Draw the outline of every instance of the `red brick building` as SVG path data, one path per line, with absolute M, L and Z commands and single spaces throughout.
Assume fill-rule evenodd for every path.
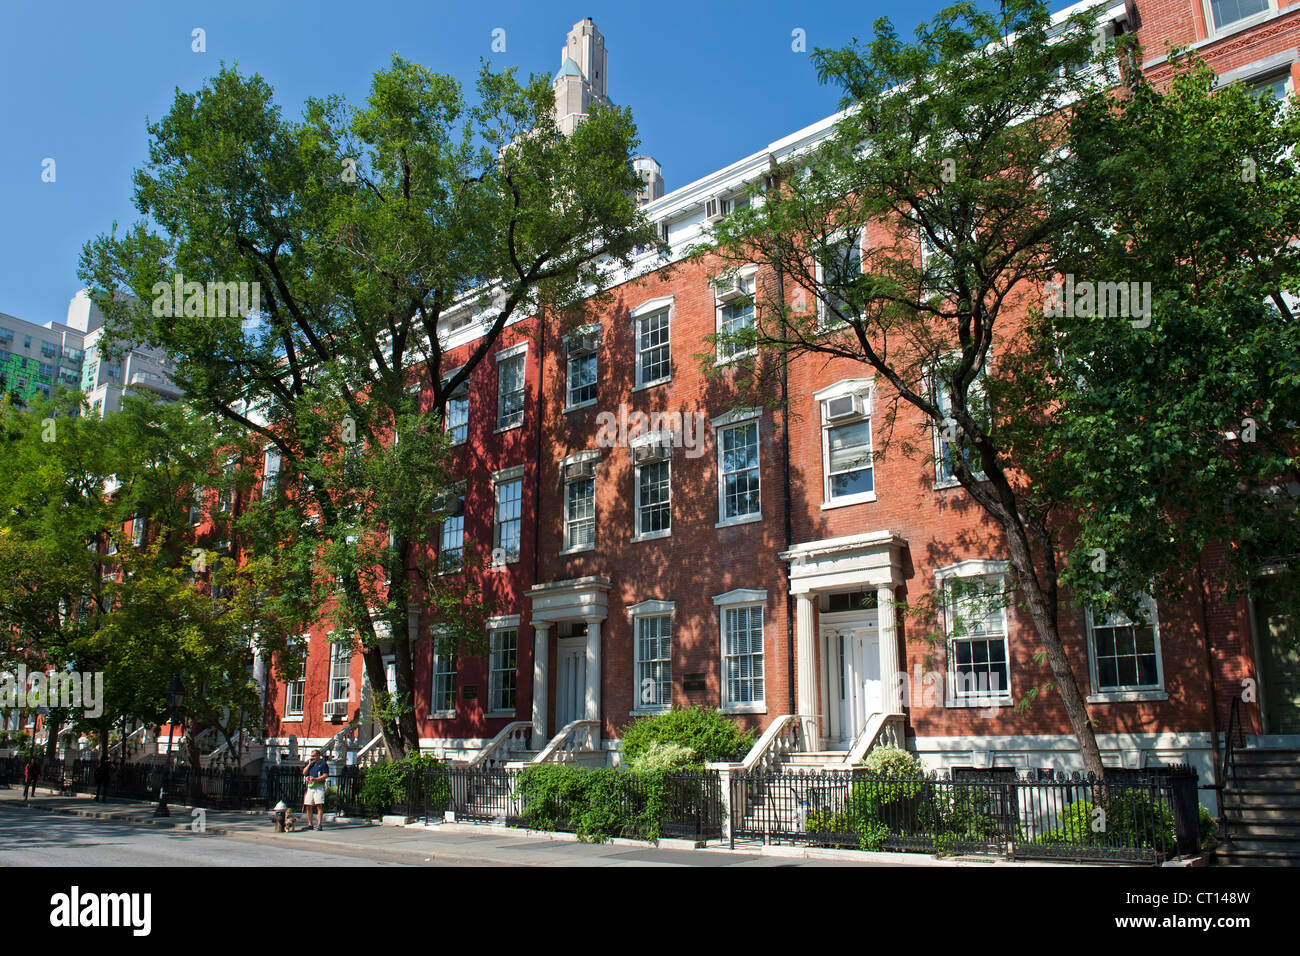
M 590 750 L 616 751 L 621 727 L 640 714 L 693 705 L 715 706 L 762 730 L 791 714 L 813 717 L 811 749 L 844 754 L 879 717 L 899 716 L 907 745 L 930 767 L 1071 769 L 1081 767 L 1064 710 L 1050 693 L 1023 712 L 1014 705 L 1049 674 L 1036 660 L 1032 623 L 1013 607 L 986 615 L 972 632 L 933 643 L 893 602 L 916 603 L 955 578 L 1007 579 L 1006 547 L 996 526 L 936 467 L 934 454 L 867 454 L 878 441 L 878 410 L 890 397 L 863 366 L 848 361 L 798 360 L 788 369 L 788 408 L 744 408 L 721 355 L 717 375 L 706 375 L 697 354 L 714 349 L 705 337 L 744 318 L 746 284 L 764 277 L 741 273 L 737 287 L 718 289 L 702 265 L 679 262 L 687 246 L 776 161 L 828 135 L 833 116 L 664 196 L 647 175 L 646 213 L 663 228 L 677 266 L 665 282 L 658 253 L 644 254 L 590 324 L 575 329 L 549 317 L 515 323 L 470 382 L 459 462 L 465 483 L 463 516 L 431 548 L 455 547 L 456 535 L 510 551 L 489 582 L 502 613 L 490 623 L 490 659 L 424 662 L 417 672 L 417 709 L 424 743 L 455 755 L 472 755 L 503 730 L 531 736 L 533 752 L 566 727 L 583 731 Z M 1134 768 L 1190 761 L 1205 783 L 1214 778 L 1214 740 L 1246 678 L 1257 682 L 1259 698 L 1240 707 L 1247 734 L 1279 745 L 1300 746 L 1300 664 L 1284 650 L 1285 624 L 1265 606 L 1222 602 L 1214 583 L 1214 555 L 1204 556 L 1211 591 L 1156 610 L 1153 626 L 1067 610 L 1062 623 L 1107 764 Z M 1165 44 L 1192 45 L 1224 77 L 1289 95 L 1296 76 L 1300 7 L 1281 0 L 1132 0 L 1112 6 L 1101 19 L 1117 31 L 1137 31 L 1153 75 L 1167 71 Z M 359 660 L 331 662 L 314 633 L 301 686 L 270 684 L 272 749 L 323 744 L 364 706 Z M 604 100 L 604 80 L 579 97 L 594 65 L 607 62 L 603 39 L 588 19 L 571 32 L 557 83 L 572 104 Z M 446 328 L 452 371 L 478 333 L 457 315 Z M 920 448 L 939 441 L 927 424 L 902 412 L 897 423 Z M 337 718 L 325 717 L 334 693 L 349 677 L 352 696 Z

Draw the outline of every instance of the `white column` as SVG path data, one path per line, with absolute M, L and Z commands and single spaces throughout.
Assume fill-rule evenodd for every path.
M 601 703 L 601 618 L 587 618 L 585 707 L 584 712 L 585 719 L 599 721 L 601 717 L 600 709 Z M 593 749 L 599 748 L 602 737 L 602 731 L 598 728 L 592 736 L 591 745 Z
M 534 622 L 532 702 L 533 748 L 540 750 L 548 740 L 547 733 L 548 681 L 549 667 L 549 647 L 548 636 L 551 622 Z
M 879 586 L 877 591 L 879 654 L 882 694 L 882 712 L 888 714 L 903 714 L 901 689 L 898 676 L 901 670 L 899 654 L 893 586 Z
M 818 684 L 816 662 L 816 640 L 813 621 L 814 613 L 814 596 L 807 593 L 796 595 L 796 659 L 797 685 L 796 704 L 798 713 L 802 715 L 821 715 L 821 709 L 818 705 Z M 810 750 L 820 750 L 820 736 L 817 719 L 805 725 L 805 733 L 808 739 L 807 745 Z

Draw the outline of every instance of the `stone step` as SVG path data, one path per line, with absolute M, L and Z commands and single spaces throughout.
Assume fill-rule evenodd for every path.
M 1300 749 L 1247 748 L 1234 750 L 1234 757 L 1238 764 L 1275 763 L 1287 763 L 1293 765 L 1300 764 Z
M 1300 821 L 1290 822 L 1276 822 L 1238 821 L 1228 817 L 1229 832 L 1233 840 L 1241 839 L 1271 839 L 1300 844 Z
M 1288 780 L 1294 782 L 1300 781 L 1300 766 L 1289 764 L 1260 763 L 1258 764 L 1239 764 L 1236 769 L 1236 777 L 1238 781 L 1245 782 L 1262 779 L 1273 779 Z
M 1235 784 L 1230 781 L 1225 789 L 1225 794 L 1242 793 L 1289 793 L 1295 795 L 1300 795 L 1296 779 L 1289 779 L 1266 777 L 1249 779 L 1239 775 Z
M 1284 856 L 1293 856 L 1300 860 L 1300 842 L 1287 840 L 1232 836 L 1231 845 L 1224 844 L 1226 848 L 1235 853 L 1255 853 L 1272 854 Z
M 1300 808 L 1257 806 L 1232 806 L 1225 802 L 1224 813 L 1230 824 L 1277 823 L 1289 824 L 1300 827 Z

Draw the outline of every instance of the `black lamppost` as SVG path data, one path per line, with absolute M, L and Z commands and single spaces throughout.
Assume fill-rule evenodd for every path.
M 166 817 L 170 815 L 167 803 L 170 777 L 172 742 L 178 718 L 177 713 L 183 704 L 184 692 L 179 673 L 173 677 L 167 696 L 167 703 L 169 711 L 169 729 L 165 770 L 160 792 L 159 802 L 154 812 L 153 817 Z

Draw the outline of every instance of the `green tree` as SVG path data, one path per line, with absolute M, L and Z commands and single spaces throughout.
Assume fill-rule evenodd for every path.
M 1026 301 L 1051 276 L 1051 241 L 1069 225 L 1068 211 L 1046 205 L 1036 185 L 1066 141 L 1066 122 L 1058 107 L 1107 81 L 1107 57 L 1094 55 L 1096 18 L 1083 11 L 1057 26 L 1039 0 L 1004 0 L 988 12 L 965 2 L 949 7 L 917 30 L 915 42 L 902 42 L 888 20 L 877 20 L 872 41 L 812 55 L 820 79 L 843 88 L 843 114 L 826 143 L 773 169 L 772 187 L 719 225 L 703 255 L 716 257 L 724 271 L 755 262 L 776 278 L 755 290 L 755 323 L 718 339 L 727 351 L 755 350 L 748 362 L 758 369 L 764 357 L 818 356 L 856 361 L 876 373 L 876 455 L 897 452 L 921 457 L 935 429 L 948 436 L 944 464 L 960 487 L 1005 536 L 1014 578 L 1089 771 L 1103 772 L 1094 730 L 1059 631 L 1057 554 L 1050 503 L 1032 495 L 999 432 L 999 422 L 1021 410 L 995 403 L 1003 354 L 1015 350 Z M 918 431 L 896 430 L 900 408 L 922 421 Z
M 398 759 L 420 748 L 411 694 L 417 645 L 408 632 L 408 611 L 424 609 L 449 642 L 481 647 L 483 604 L 474 574 L 440 575 L 425 556 L 431 528 L 442 515 L 449 475 L 444 426 L 446 403 L 488 355 L 509 321 L 534 314 L 552 315 L 603 286 L 609 265 L 654 242 L 654 232 L 636 210 L 635 129 L 628 110 L 596 108 L 570 137 L 557 132 L 547 80 L 481 70 L 473 104 L 455 80 L 396 57 L 376 75 L 366 104 L 354 109 L 336 97 L 308 102 L 302 122 L 284 120 L 265 81 L 224 68 L 196 94 L 178 91 L 169 114 L 150 128 L 149 164 L 135 173 L 136 204 L 149 221 L 87 243 L 80 270 L 119 337 L 165 347 L 177 360 L 176 379 L 195 403 L 235 423 L 280 454 L 284 490 L 275 513 L 248 520 L 255 553 L 275 553 L 296 566 L 317 561 L 323 571 L 297 587 L 336 615 L 341 633 L 356 635 L 390 755 Z M 159 294 L 182 273 L 189 280 L 259 283 L 260 299 L 254 317 L 218 316 L 187 294 L 180 314 L 170 314 Z M 467 363 L 444 379 L 440 322 L 459 308 L 473 311 L 484 329 Z M 396 657 L 396 701 L 388 694 L 381 640 L 390 640 Z
M 1117 283 L 1128 292 L 1129 314 L 1115 315 L 1109 302 L 1065 301 L 1063 288 L 1050 307 L 1037 312 L 1022 364 L 1009 379 L 1009 400 L 1043 412 L 1019 421 L 1007 437 L 1044 496 L 1068 503 L 1071 523 L 1063 580 L 1081 601 L 1136 613 L 1134 597 L 1148 590 L 1172 599 L 1208 583 L 1202 553 L 1215 542 L 1228 545 L 1215 575 L 1237 592 L 1271 562 L 1281 571 L 1279 593 L 1295 597 L 1300 534 L 1295 505 L 1298 471 L 1296 422 L 1300 421 L 1300 323 L 1287 293 L 1300 287 L 1300 180 L 1292 155 L 1300 135 L 1300 113 L 1239 83 L 1219 89 L 1213 71 L 1193 58 L 1174 56 L 1171 82 L 1161 88 L 1131 70 L 1122 96 L 1087 95 L 1073 110 L 1069 149 L 1052 172 L 1052 202 L 1073 215 L 1056 253 L 1057 271 L 1078 283 Z

